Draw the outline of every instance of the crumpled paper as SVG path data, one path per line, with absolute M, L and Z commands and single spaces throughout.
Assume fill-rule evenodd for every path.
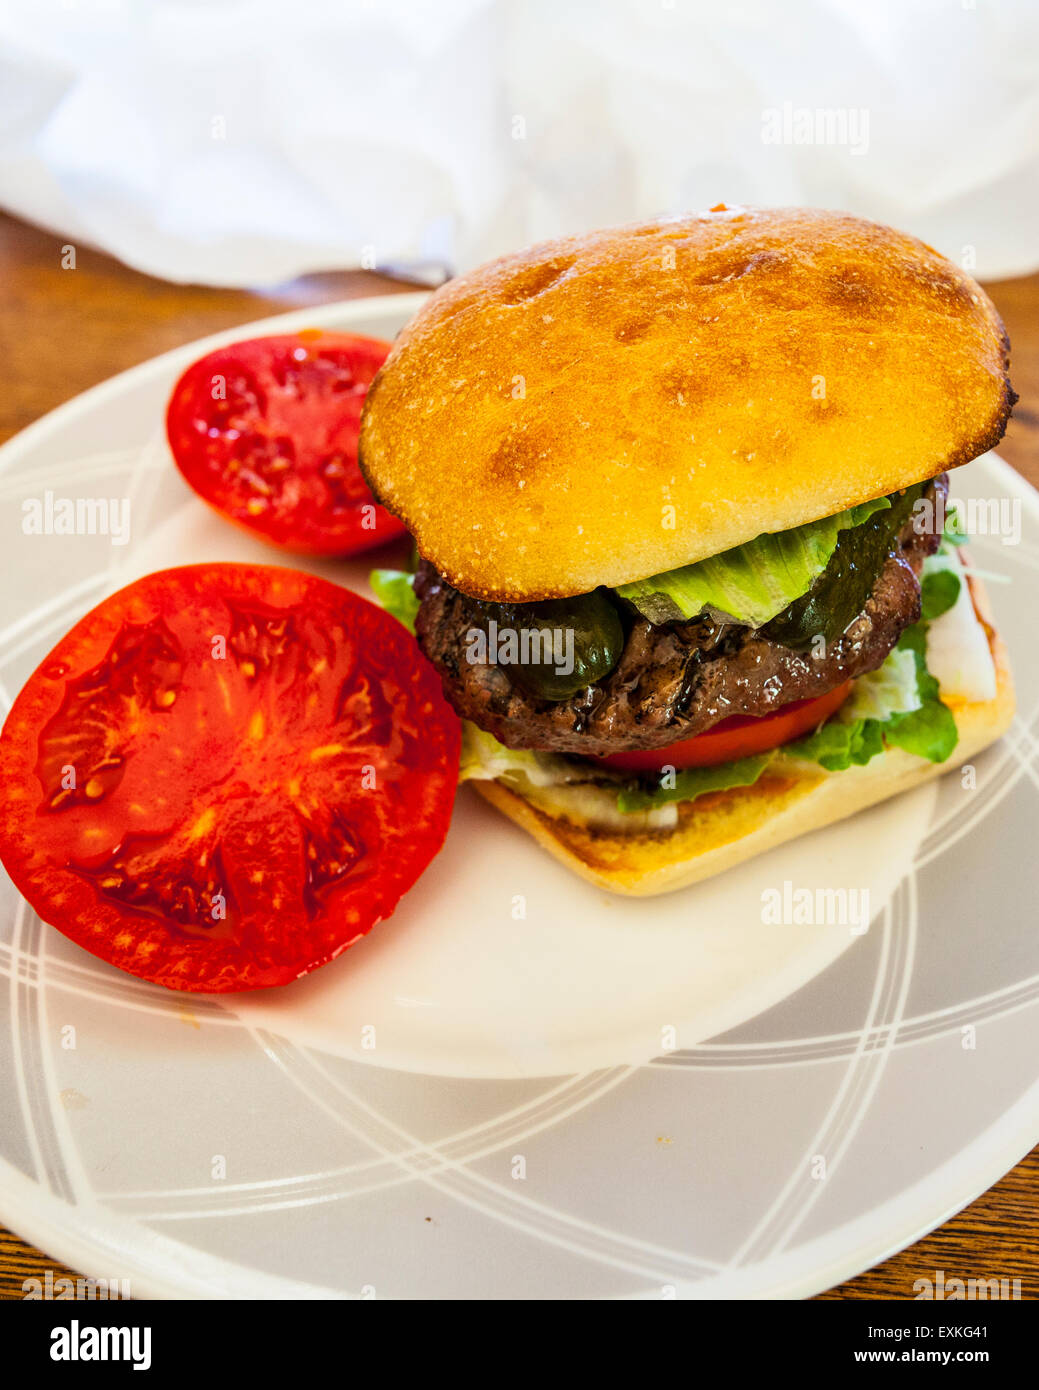
M 803 204 L 847 209 L 915 233 L 978 275 L 999 278 L 1039 265 L 1039 10 L 1028 0 L 746 0 L 353 0 L 0 0 L 0 204 L 70 240 L 101 246 L 135 268 L 172 280 L 224 285 L 272 284 L 315 269 L 404 265 L 431 279 L 539 239 L 664 213 L 728 203 Z

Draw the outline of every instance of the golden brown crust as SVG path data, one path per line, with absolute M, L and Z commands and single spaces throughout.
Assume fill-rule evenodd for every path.
M 460 276 L 437 292 L 403 331 L 368 394 L 362 426 L 362 467 L 376 495 L 410 527 L 422 552 L 453 585 L 477 597 L 522 600 L 571 595 L 640 578 L 839 510 L 966 462 L 999 442 L 1014 398 L 1007 375 L 1007 338 L 994 306 L 970 276 L 918 240 L 846 214 L 804 209 L 742 209 L 610 229 L 542 244 Z
M 935 765 L 900 749 L 889 749 L 862 767 L 794 779 L 764 776 L 755 786 L 714 793 L 682 805 L 676 830 L 629 834 L 593 829 L 548 816 L 498 782 L 473 782 L 482 796 L 525 830 L 563 864 L 598 886 L 626 895 L 649 896 L 681 888 L 710 877 L 807 832 L 832 823 L 965 764 L 1007 730 L 1015 712 L 1014 688 L 1005 646 L 987 621 L 984 599 L 976 580 L 971 581 L 972 594 L 986 628 L 997 671 L 997 698 L 986 703 L 950 702 L 960 736 L 952 759 Z

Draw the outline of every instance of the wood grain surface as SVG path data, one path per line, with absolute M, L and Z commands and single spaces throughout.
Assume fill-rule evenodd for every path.
M 106 256 L 77 246 L 76 269 L 61 269 L 61 249 L 64 239 L 0 215 L 0 270 L 4 290 L 0 314 L 0 339 L 4 354 L 4 388 L 0 395 L 0 443 L 62 402 L 110 376 L 176 346 L 217 331 L 292 308 L 367 295 L 395 293 L 412 288 L 366 272 L 334 272 L 256 291 L 220 290 L 166 283 L 130 270 Z M 869 1271 L 819 1296 L 823 1299 L 912 1299 L 914 1280 L 944 1270 L 947 1276 L 1020 1278 L 1023 1298 L 1039 1298 L 1039 1147 L 989 1191 L 932 1234 Z M 1008 327 L 1013 347 L 1011 376 L 1021 399 L 999 453 L 1039 488 L 1039 274 L 987 286 Z M 0 1298 L 21 1299 L 24 1279 L 72 1273 L 0 1226 Z

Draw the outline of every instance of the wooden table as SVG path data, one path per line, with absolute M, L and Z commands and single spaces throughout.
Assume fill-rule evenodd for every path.
M 0 310 L 0 340 L 4 345 L 4 385 L 0 395 L 0 442 L 62 402 L 115 373 L 192 339 L 291 308 L 411 288 L 367 272 L 339 272 L 308 277 L 264 291 L 215 290 L 168 284 L 129 270 L 107 257 L 78 247 L 75 270 L 62 270 L 60 248 L 65 240 L 0 215 L 0 274 L 4 297 Z M 958 1216 L 908 1250 L 822 1296 L 826 1298 L 911 1298 L 913 1280 L 936 1270 L 998 1273 L 1021 1279 L 1023 1295 L 1039 1297 L 1039 1147 L 1026 1160 Z M 1014 344 L 1012 376 L 1021 399 L 1000 453 L 1039 487 L 1039 274 L 989 286 Z M 0 1298 L 21 1298 L 23 1279 L 69 1272 L 0 1227 Z

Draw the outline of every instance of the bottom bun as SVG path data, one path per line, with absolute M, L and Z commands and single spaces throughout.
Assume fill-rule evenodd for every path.
M 1004 733 L 1012 721 L 1015 705 L 1012 679 L 1004 645 L 990 624 L 978 583 L 971 581 L 972 596 L 987 633 L 997 673 L 996 698 L 986 702 L 949 702 L 960 737 L 951 759 L 937 765 L 898 748 L 888 749 L 865 765 L 839 771 L 777 776 L 766 773 L 752 786 L 711 793 L 679 806 L 679 823 L 673 830 L 628 832 L 582 825 L 544 812 L 498 781 L 472 783 L 483 797 L 529 833 L 562 863 L 598 886 L 620 894 L 648 896 L 679 889 L 715 875 L 809 831 L 840 821 L 868 807 L 964 765 Z

